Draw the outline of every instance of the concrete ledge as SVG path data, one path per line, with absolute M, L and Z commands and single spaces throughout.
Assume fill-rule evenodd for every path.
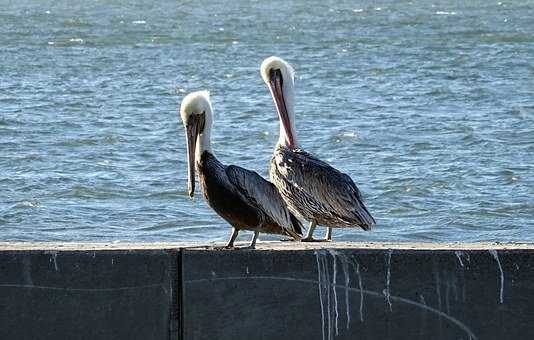
M 213 250 L 212 245 L 200 246 L 189 243 L 110 244 L 94 243 L 0 243 L 0 339 L 278 339 L 284 337 L 299 339 L 526 339 L 534 338 L 534 245 L 485 243 L 465 244 L 393 243 L 353 243 L 307 244 L 288 242 L 262 242 L 257 250 Z
M 0 250 L 0 339 L 166 339 L 179 339 L 178 298 L 180 253 L 176 251 L 148 250 L 136 251 L 78 251 L 14 250 Z
M 487 250 L 491 249 L 500 250 L 534 250 L 534 243 L 512 243 L 490 242 L 456 242 L 452 243 L 410 242 L 333 242 L 327 243 L 315 242 L 305 243 L 301 242 L 259 241 L 255 251 L 266 250 L 305 250 L 328 249 L 382 249 L 405 250 L 411 249 L 416 250 Z M 122 242 L 105 243 L 100 242 L 0 242 L 0 251 L 48 250 L 53 251 L 63 251 L 67 250 L 76 251 L 109 250 L 129 250 L 133 251 L 142 250 L 177 250 L 185 248 L 190 249 L 216 250 L 227 251 L 227 250 L 216 249 L 224 246 L 224 243 L 218 242 L 203 243 L 193 242 L 144 242 L 140 243 Z M 247 246 L 249 242 L 236 242 L 236 247 Z

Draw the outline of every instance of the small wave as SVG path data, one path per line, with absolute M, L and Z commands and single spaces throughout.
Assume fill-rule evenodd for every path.
M 110 135 L 108 135 L 103 138 L 102 142 L 105 144 L 111 145 L 119 143 L 125 141 L 123 140 L 125 139 L 120 136 Z
M 431 143 L 432 142 L 428 142 L 424 141 L 426 142 L 416 142 L 410 146 L 410 151 L 413 152 L 425 150 L 430 150 L 439 149 L 440 147 Z
M 76 185 L 71 188 L 58 193 L 55 197 L 66 198 L 80 198 L 99 199 L 122 198 L 132 197 L 132 193 L 131 191 L 115 187 L 91 187 L 80 185 Z
M 47 45 L 52 46 L 61 47 L 65 47 L 81 45 L 86 43 L 84 39 L 76 37 L 72 37 L 74 38 L 63 39 L 48 41 L 47 40 Z
M 169 191 L 164 191 L 152 193 L 147 194 L 145 197 L 148 198 L 177 198 L 183 196 L 188 196 L 188 192 L 185 190 L 167 190 Z
M 38 160 L 42 160 L 44 159 L 42 155 L 33 153 L 31 153 L 29 154 L 21 155 L 16 157 L 15 159 L 18 161 L 29 161 Z
M 139 25 L 147 24 L 146 23 L 146 21 L 144 20 L 135 20 L 137 21 L 132 21 L 132 24 Z
M 340 135 L 343 137 L 356 138 L 359 136 L 354 132 L 345 132 Z
M 12 207 L 7 209 L 9 210 L 14 209 L 35 209 L 40 207 L 41 206 L 41 202 L 39 200 L 35 199 L 31 200 L 26 200 L 15 203 Z
M 97 145 L 99 141 L 95 138 L 82 138 L 78 139 L 66 140 L 58 141 L 56 145 L 58 146 L 75 147 L 93 145 Z
M 522 203 L 506 203 L 494 206 L 493 210 L 498 213 L 504 213 L 516 215 L 519 213 L 529 214 L 533 214 L 534 212 L 534 203 L 526 202 Z
M 438 15 L 456 15 L 457 13 L 453 11 L 450 12 L 446 11 L 436 11 L 435 14 Z
M 176 221 L 167 221 L 163 222 L 157 223 L 156 224 L 139 228 L 136 230 L 143 231 L 153 231 L 166 230 L 171 229 L 176 227 L 177 223 Z
M 90 27 L 93 25 L 79 18 L 71 18 L 64 21 L 63 24 L 66 27 Z
M 26 201 L 21 203 L 21 204 L 23 207 L 36 208 L 40 207 L 41 205 L 40 201 L 36 200 L 31 200 L 33 201 Z
M 520 181 L 521 177 L 514 172 L 514 171 L 507 169 L 500 171 L 500 175 L 503 177 L 507 184 L 514 184 Z
M 61 146 L 76 147 L 95 145 L 113 145 L 121 143 L 125 141 L 123 137 L 119 135 L 108 135 L 104 136 L 98 136 L 92 137 L 80 138 L 58 141 L 57 145 Z
M 209 226 L 213 225 L 211 221 L 199 221 L 193 225 L 191 224 L 187 226 L 183 226 L 178 228 L 178 231 L 182 232 L 186 232 L 188 235 L 191 234 L 196 235 L 194 234 L 201 235 L 208 235 L 213 234 L 213 230 L 211 232 Z
M 351 131 L 344 131 L 346 132 L 341 132 L 336 134 L 330 138 L 330 142 L 335 143 L 339 143 L 343 141 L 352 141 L 360 139 L 360 135 L 358 133 Z

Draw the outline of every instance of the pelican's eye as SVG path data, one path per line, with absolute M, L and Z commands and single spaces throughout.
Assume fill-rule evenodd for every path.
M 275 68 L 277 69 L 270 69 L 269 74 L 272 83 L 278 79 L 280 83 L 281 86 L 283 86 L 283 81 L 282 72 L 280 68 Z

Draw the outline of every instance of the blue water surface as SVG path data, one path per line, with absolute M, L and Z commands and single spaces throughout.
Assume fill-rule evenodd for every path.
M 244 166 L 266 176 L 271 152 L 277 139 L 278 121 L 268 90 L 258 74 L 262 59 L 275 54 L 291 62 L 296 70 L 296 108 L 298 137 L 303 148 L 351 175 L 360 188 L 378 224 L 372 232 L 350 229 L 333 230 L 335 240 L 439 241 L 534 241 L 534 1 L 292 1 L 63 1 L 1 1 L 0 20 L 0 240 L 182 241 L 187 240 L 223 240 L 230 234 L 229 226 L 209 208 L 198 191 L 194 200 L 188 199 L 184 132 L 177 111 L 184 94 L 199 89 L 210 89 L 215 112 L 213 147 L 221 161 Z

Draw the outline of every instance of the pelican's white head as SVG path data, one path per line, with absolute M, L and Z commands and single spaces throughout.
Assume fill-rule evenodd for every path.
M 272 56 L 263 61 L 260 68 L 260 73 L 262 78 L 268 87 L 273 98 L 280 120 L 280 137 L 278 143 L 293 148 L 297 146 L 295 131 L 294 98 L 294 71 L 290 64 L 278 57 Z
M 189 195 L 193 197 L 195 186 L 195 158 L 198 162 L 203 151 L 211 151 L 210 140 L 210 135 L 212 123 L 212 117 L 213 113 L 210 99 L 210 95 L 208 91 L 199 91 L 188 94 L 182 101 L 180 109 L 180 113 L 186 133 L 188 157 L 188 170 Z M 197 146 L 197 140 L 199 141 Z
M 211 124 L 212 112 L 212 107 L 210 99 L 210 95 L 209 91 L 199 91 L 193 92 L 185 96 L 181 103 L 180 110 L 180 114 L 185 127 L 193 116 L 205 116 L 205 118 L 209 118 Z

